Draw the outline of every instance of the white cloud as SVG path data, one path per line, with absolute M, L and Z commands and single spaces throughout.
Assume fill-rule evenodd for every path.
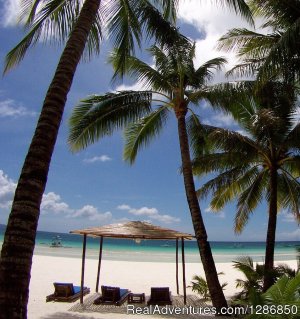
M 105 162 L 113 160 L 107 155 L 102 155 L 100 156 L 95 156 L 91 158 L 85 159 L 82 161 L 85 163 L 92 164 L 90 163 L 101 162 Z
M 117 209 L 122 210 L 130 210 L 130 206 L 125 204 L 123 204 L 118 206 L 117 205 Z
M 129 205 L 123 204 L 116 207 L 121 210 L 125 210 L 129 213 L 133 215 L 141 217 L 141 216 L 149 218 L 151 220 L 156 220 L 161 222 L 166 223 L 180 222 L 180 219 L 166 214 L 162 214 L 155 208 L 142 207 L 138 209 L 130 207 Z
M 3 10 L 1 14 L 0 20 L 0 24 L 5 27 L 13 26 L 17 24 L 19 16 L 20 10 L 20 0 L 6 0 L 2 1 Z
M 148 217 L 151 218 L 154 220 L 156 220 L 163 223 L 169 224 L 175 222 L 180 222 L 180 218 L 176 218 L 172 216 L 164 214 L 165 215 L 161 215 L 157 214 L 158 215 L 153 215 Z
M 280 216 L 282 217 L 282 221 L 284 222 L 291 223 L 297 223 L 297 222 L 294 215 L 291 213 L 286 211 L 282 211 L 281 213 L 280 211 Z
M 153 216 L 158 215 L 158 210 L 155 208 L 141 207 L 143 208 L 135 209 L 133 208 L 129 209 L 129 213 L 130 213 L 136 216 L 149 216 L 149 217 Z
M 7 100 L 0 101 L 0 118 L 3 117 L 15 117 L 32 116 L 36 116 L 36 113 L 32 111 L 29 111 L 28 109 L 21 105 L 15 102 L 14 100 L 10 99 L 5 99 Z
M 9 209 L 11 206 L 14 194 L 17 184 L 6 175 L 4 173 L 1 169 L 0 172 L 0 208 Z
M 71 213 L 68 217 L 77 218 L 86 218 L 92 221 L 102 222 L 106 220 L 110 220 L 112 217 L 112 216 L 111 212 L 107 212 L 103 213 L 99 212 L 97 208 L 91 205 L 86 205 L 80 209 L 75 211 Z
M 237 63 L 237 59 L 234 53 L 221 52 L 216 50 L 217 40 L 230 29 L 239 27 L 251 29 L 250 25 L 238 15 L 234 11 L 230 10 L 224 6 L 217 5 L 214 1 L 208 1 L 190 0 L 188 1 L 184 1 L 180 3 L 178 16 L 186 23 L 191 24 L 203 34 L 204 34 L 203 39 L 197 39 L 196 44 L 196 60 L 195 65 L 196 67 L 213 58 L 222 56 L 226 58 L 229 62 L 226 67 L 226 71 L 230 69 Z M 222 74 L 218 74 L 215 79 L 215 82 L 219 82 L 224 81 L 224 77 Z
M 79 209 L 74 209 L 70 208 L 68 204 L 62 201 L 61 196 L 52 192 L 43 195 L 43 198 L 41 206 L 41 210 L 42 214 L 62 214 L 68 218 L 84 218 L 93 221 L 102 222 L 106 220 L 111 220 L 112 216 L 111 212 L 102 213 L 95 207 L 91 205 L 86 205 Z
M 60 215 L 67 218 L 85 218 L 91 221 L 103 222 L 104 221 L 111 220 L 112 216 L 111 212 L 102 213 L 95 207 L 91 205 L 86 205 L 79 209 L 75 209 L 70 207 L 67 203 L 63 201 L 60 195 L 53 192 L 50 192 L 43 195 L 41 206 L 41 212 L 43 215 L 48 214 Z M 17 184 L 6 175 L 0 169 L 0 208 L 6 209 L 10 209 Z
M 300 240 L 300 229 L 297 229 L 291 232 L 283 232 L 278 234 L 278 238 L 279 236 L 281 240 Z
M 217 212 L 213 210 L 211 206 L 209 206 L 203 210 L 205 211 L 203 212 L 210 213 L 214 213 L 210 215 L 212 215 L 219 218 L 223 219 L 226 218 L 226 215 L 224 211 L 221 211 Z
M 128 85 L 122 84 L 118 86 L 117 85 L 116 91 L 140 91 L 145 90 L 145 86 L 140 82 L 136 82 L 136 83 L 132 85 Z
M 218 113 L 211 116 L 203 121 L 206 124 L 215 126 L 219 126 L 227 128 L 232 128 L 233 126 L 237 126 L 237 125 L 234 119 L 231 115 L 222 113 Z
M 41 212 L 44 214 L 48 212 L 55 213 L 55 214 L 62 213 L 68 213 L 72 211 L 67 203 L 61 201 L 61 199 L 60 195 L 54 193 L 54 192 L 50 192 L 48 193 L 43 195 L 43 197 L 41 205 Z

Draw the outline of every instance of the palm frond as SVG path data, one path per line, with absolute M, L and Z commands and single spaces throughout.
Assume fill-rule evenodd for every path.
M 205 183 L 198 191 L 197 189 L 197 195 L 201 198 L 205 198 L 210 192 L 214 194 L 210 204 L 211 208 L 215 211 L 222 209 L 225 205 L 227 203 L 233 199 L 240 191 L 240 185 L 236 181 L 248 171 L 248 167 L 239 166 L 234 168 L 233 168 L 219 174 L 219 175 Z M 205 161 L 202 161 L 204 166 L 206 165 Z M 221 198 L 217 198 L 218 195 Z
M 84 148 L 93 143 L 97 140 L 105 136 L 110 135 L 116 130 L 124 127 L 130 123 L 135 121 L 151 111 L 152 91 L 125 91 L 118 93 L 110 93 L 100 96 L 93 96 L 81 101 L 81 103 L 75 107 L 69 122 L 70 130 L 68 141 L 70 146 L 73 151 L 77 151 Z
M 214 0 L 222 6 L 224 7 L 227 6 L 231 9 L 233 9 L 236 13 L 241 15 L 246 21 L 252 25 L 254 25 L 254 23 L 252 13 L 249 7 L 246 2 L 247 1 L 241 0 L 230 0 L 226 1 L 218 0 Z
M 231 51 L 236 51 L 239 57 L 252 58 L 264 57 L 268 49 L 272 46 L 277 38 L 274 34 L 265 34 L 259 33 L 243 28 L 235 28 L 230 30 L 218 40 L 218 44 L 217 48 L 220 50 Z
M 160 11 L 148 2 L 150 1 L 141 1 L 141 23 L 143 27 L 143 31 L 148 39 L 153 38 L 158 45 L 158 46 L 167 48 L 173 46 L 177 43 L 185 39 L 185 41 L 189 41 L 188 39 L 179 33 L 177 28 L 170 22 L 165 19 L 166 15 L 165 16 L 159 12 Z
M 164 1 L 158 0 L 153 0 L 153 2 L 155 5 L 160 7 L 160 10 L 158 11 L 162 12 L 164 19 L 170 22 L 175 24 L 177 18 L 177 14 L 179 2 L 179 0 L 162 0 Z
M 260 0 L 256 1 L 252 0 L 248 2 L 250 7 L 254 15 L 260 17 L 264 17 L 266 21 L 263 25 L 269 27 L 276 29 L 278 28 L 283 29 L 287 28 L 292 23 L 296 21 L 299 17 L 299 5 L 298 0 L 291 0 L 286 3 L 280 1 Z
M 140 0 L 135 0 L 131 1 L 127 0 L 112 0 L 107 2 L 103 10 L 103 15 L 106 16 L 107 24 L 107 28 L 109 32 L 109 38 L 111 38 L 116 51 L 115 62 L 115 72 L 123 77 L 125 73 L 126 60 L 128 56 L 134 54 L 134 47 L 136 43 L 139 47 L 141 44 L 141 34 L 142 34 L 140 22 L 138 18 L 140 7 Z
M 251 185 L 247 188 L 243 190 L 243 191 L 239 197 L 237 205 L 237 212 L 235 218 L 234 229 L 236 233 L 241 233 L 244 227 L 248 223 L 249 216 L 261 201 L 263 193 L 263 191 L 266 187 L 266 183 L 268 176 L 266 171 L 261 171 L 256 177 L 255 179 L 251 181 Z
M 224 187 L 218 187 L 213 194 L 211 201 L 211 208 L 216 211 L 223 209 L 226 204 L 231 201 L 238 197 L 242 196 L 245 189 L 249 188 L 253 182 L 259 174 L 259 170 L 256 166 L 252 167 L 245 165 L 244 166 L 240 165 L 239 168 L 239 174 L 237 174 L 236 178 L 229 181 L 228 185 L 224 185 Z
M 187 130 L 190 144 L 193 155 L 196 158 L 208 152 L 208 148 L 206 136 L 206 131 L 202 125 L 199 116 L 192 112 L 192 115 L 188 117 L 187 122 Z
M 81 1 L 59 0 L 50 0 L 46 2 L 36 1 L 32 3 L 25 1 L 21 18 L 27 18 L 25 28 L 29 30 L 25 36 L 7 55 L 5 60 L 4 73 L 6 73 L 21 62 L 30 47 L 34 46 L 41 41 L 52 44 L 56 43 L 60 45 L 64 43 L 68 38 L 78 17 L 82 6 Z M 89 59 L 94 54 L 98 54 L 100 51 L 100 43 L 102 39 L 102 26 L 103 22 L 100 14 L 98 14 L 93 24 L 88 38 L 85 52 L 83 58 Z M 42 7 L 37 11 L 39 4 Z
M 229 170 L 236 168 L 241 169 L 241 167 L 246 167 L 251 165 L 255 162 L 256 158 L 246 155 L 248 154 L 243 154 L 239 152 L 212 152 L 214 153 L 199 154 L 194 158 L 192 162 L 194 175 L 199 176 L 205 175 L 209 173 L 224 173 Z
M 293 129 L 289 132 L 285 139 L 284 146 L 282 147 L 286 147 L 290 148 L 290 147 L 294 149 L 300 149 L 300 123 L 297 123 Z
M 242 152 L 246 154 L 251 154 L 263 151 L 262 147 L 252 139 L 235 131 L 220 128 L 216 128 L 210 133 L 208 137 L 209 141 L 213 144 L 215 148 L 223 150 L 226 152 Z
M 248 113 L 249 101 L 251 101 L 251 96 L 253 96 L 253 92 L 255 83 L 252 81 L 241 81 L 239 82 L 234 82 L 218 84 L 210 86 L 196 90 L 192 92 L 188 95 L 189 101 L 196 104 L 203 100 L 207 101 L 215 110 L 220 110 L 224 112 L 233 116 L 235 120 L 239 120 L 244 113 L 244 112 Z
M 142 84 L 145 89 L 151 89 L 155 91 L 162 92 L 169 92 L 171 89 L 168 82 L 166 80 L 163 75 L 146 63 L 137 58 L 132 56 L 128 56 L 126 62 L 126 73 L 130 76 L 136 78 L 138 82 Z M 109 60 L 112 64 L 116 70 L 117 65 L 118 61 L 116 61 L 118 54 L 114 50 L 110 55 Z
M 289 172 L 290 175 L 297 179 L 300 177 L 300 156 L 298 151 L 297 154 L 295 150 L 294 154 L 287 153 L 285 158 L 280 161 L 280 165 L 283 170 Z M 292 146 L 291 149 L 292 150 L 293 150 Z
M 264 299 L 266 304 L 278 305 L 287 304 L 292 304 L 298 307 L 298 311 L 300 309 L 299 296 L 300 278 L 299 274 L 294 278 L 290 279 L 289 277 L 285 275 L 280 278 L 274 285 L 270 287 L 264 295 Z
M 214 73 L 216 71 L 220 71 L 224 66 L 227 62 L 227 60 L 226 59 L 222 57 L 218 57 L 207 61 L 191 74 L 189 81 L 189 86 L 190 86 L 197 89 L 213 79 Z
M 137 153 L 139 149 L 145 146 L 154 138 L 158 135 L 166 122 L 169 111 L 166 106 L 162 106 L 148 115 L 140 119 L 136 122 L 131 124 L 126 128 L 125 132 L 125 136 L 124 159 L 132 164 L 135 161 Z
M 277 181 L 278 186 L 277 187 L 278 191 L 277 199 L 278 203 L 277 205 L 278 209 L 283 208 L 287 209 L 291 212 L 292 212 L 299 224 L 300 220 L 300 210 L 299 212 L 300 204 L 300 183 L 296 180 L 298 179 L 293 178 L 286 173 L 288 172 L 282 171 L 282 173 L 278 175 L 278 183 Z
M 244 63 L 240 63 L 236 65 L 228 71 L 226 73 L 226 77 L 228 78 L 232 77 L 233 78 L 246 78 L 253 77 L 257 75 L 258 71 L 263 64 L 265 60 L 266 59 L 246 59 Z
M 37 9 L 40 4 L 43 0 L 24 0 L 20 2 L 20 14 L 19 18 L 20 22 L 25 22 L 25 25 L 30 25 L 34 19 L 36 15 Z

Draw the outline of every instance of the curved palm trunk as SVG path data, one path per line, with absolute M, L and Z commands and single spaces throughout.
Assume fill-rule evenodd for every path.
M 272 271 L 274 267 L 274 260 L 275 238 L 276 233 L 277 215 L 277 171 L 274 169 L 272 169 L 270 179 L 270 193 L 269 212 L 268 225 L 266 242 L 265 261 L 264 272 L 264 276 L 263 291 L 265 291 L 274 283 L 274 279 L 272 275 Z
M 99 8 L 100 0 L 86 0 L 83 6 L 78 20 L 62 54 L 54 76 L 47 93 L 35 132 L 24 163 L 15 194 L 13 203 L 6 230 L 1 253 L 0 266 L 0 319 L 19 319 L 27 318 L 27 308 L 31 267 L 33 253 L 42 197 L 46 184 L 49 167 L 68 93 L 78 64 L 82 55 L 90 30 Z
M 207 239 L 207 235 L 196 193 L 192 171 L 188 139 L 186 128 L 185 116 L 184 112 L 176 114 L 178 122 L 178 130 L 181 154 L 185 189 L 193 224 L 203 266 L 208 286 L 214 308 L 220 309 L 223 307 L 227 307 L 227 303 L 223 291 L 219 282 L 218 276 L 211 250 L 210 244 Z

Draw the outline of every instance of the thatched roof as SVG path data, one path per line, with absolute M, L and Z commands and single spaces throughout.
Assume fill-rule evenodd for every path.
M 121 224 L 112 224 L 104 226 L 70 231 L 70 233 L 90 236 L 95 237 L 101 237 L 99 236 L 114 238 L 123 238 L 156 239 L 166 239 L 170 240 L 180 238 L 191 240 L 195 237 L 193 235 L 165 228 L 160 227 L 147 222 L 135 221 L 125 223 Z

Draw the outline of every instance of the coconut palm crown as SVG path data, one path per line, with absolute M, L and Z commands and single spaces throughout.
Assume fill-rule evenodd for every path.
M 1 250 L 0 267 L 0 318 L 7 319 L 19 318 L 26 319 L 31 267 L 42 198 L 46 185 L 49 168 L 68 94 L 78 65 L 86 48 L 89 55 L 93 53 L 99 53 L 99 46 L 102 39 L 102 26 L 106 30 L 110 30 L 109 36 L 117 42 L 118 57 L 118 70 L 121 74 L 125 56 L 134 51 L 134 43 L 140 43 L 142 34 L 141 29 L 150 37 L 155 36 L 158 42 L 170 39 L 176 30 L 164 18 L 174 19 L 173 13 L 177 2 L 173 0 L 154 1 L 157 7 L 146 1 L 59 0 L 21 0 L 22 15 L 26 21 L 25 25 L 27 34 L 21 42 L 7 55 L 6 66 L 6 71 L 17 64 L 24 56 L 30 47 L 42 40 L 53 42 L 58 41 L 66 44 L 59 59 L 58 64 L 46 94 L 37 125 L 28 149 L 20 175 L 7 225 Z M 103 15 L 109 20 L 103 21 Z
M 212 197 L 210 205 L 213 211 L 219 211 L 230 201 L 237 200 L 237 208 L 234 223 L 234 229 L 236 233 L 241 233 L 255 209 L 264 199 L 268 202 L 268 223 L 266 244 L 265 267 L 264 289 L 268 288 L 272 283 L 268 275 L 274 267 L 274 251 L 277 215 L 280 210 L 287 210 L 294 214 L 296 221 L 300 221 L 299 207 L 300 203 L 300 185 L 299 181 L 300 171 L 300 125 L 295 112 L 297 104 L 295 96 L 287 96 L 287 88 L 279 83 L 269 83 L 260 98 L 250 97 L 239 103 L 240 113 L 232 113 L 245 134 L 231 130 L 207 126 L 203 129 L 208 135 L 207 140 L 214 151 L 210 154 L 199 154 L 194 161 L 194 174 L 201 176 L 202 174 L 213 173 L 218 174 L 204 185 L 197 191 L 201 199 L 211 193 Z M 195 133 L 197 129 L 191 128 Z
M 219 41 L 219 48 L 229 51 L 233 50 L 236 51 L 240 61 L 228 74 L 235 75 L 243 77 L 257 75 L 259 79 L 264 81 L 276 78 L 290 82 L 297 80 L 299 81 L 300 75 L 300 55 L 299 44 L 300 22 L 300 0 L 285 1 L 279 0 L 250 0 L 249 4 L 255 17 L 259 17 L 264 22 L 260 27 L 262 31 L 254 31 L 244 28 L 235 28 L 228 31 Z
M 48 173 L 52 156 L 69 91 L 78 65 L 86 49 L 87 57 L 99 52 L 102 39 L 103 29 L 108 33 L 118 51 L 117 71 L 122 75 L 127 54 L 134 54 L 135 44 L 140 45 L 144 36 L 155 37 L 158 43 L 172 40 L 176 29 L 170 26 L 168 21 L 174 21 L 178 0 L 128 0 L 124 1 L 112 0 L 21 0 L 21 17 L 25 22 L 26 35 L 16 47 L 8 53 L 5 66 L 5 72 L 17 65 L 24 58 L 29 48 L 43 40 L 52 42 L 66 43 L 44 100 L 39 119 L 21 171 L 6 229 L 1 252 L 0 267 L 0 318 L 27 318 L 27 307 L 31 266 L 42 196 L 46 186 Z M 220 0 L 226 3 L 244 16 L 251 20 L 251 14 L 248 7 L 243 0 Z
M 127 70 L 128 74 L 137 78 L 146 90 L 139 91 L 124 91 L 91 96 L 83 100 L 74 110 L 70 119 L 70 130 L 69 141 L 72 151 L 78 151 L 95 142 L 104 136 L 112 134 L 116 129 L 125 128 L 125 140 L 124 159 L 132 164 L 135 160 L 138 151 L 144 147 L 160 133 L 165 126 L 169 117 L 175 115 L 177 120 L 184 181 L 188 202 L 203 265 L 213 303 L 218 309 L 227 305 L 217 274 L 200 209 L 196 194 L 192 171 L 187 132 L 186 127 L 186 114 L 191 111 L 190 107 L 203 99 L 210 100 L 210 88 L 207 84 L 212 79 L 213 71 L 220 69 L 226 62 L 224 58 L 216 58 L 206 62 L 198 68 L 194 67 L 193 60 L 195 53 L 195 45 L 182 36 L 174 41 L 173 45 L 160 48 L 154 45 L 148 50 L 155 60 L 155 68 L 134 57 L 128 57 Z M 111 61 L 114 65 L 115 54 L 112 54 Z M 197 118 L 193 117 L 197 122 Z

